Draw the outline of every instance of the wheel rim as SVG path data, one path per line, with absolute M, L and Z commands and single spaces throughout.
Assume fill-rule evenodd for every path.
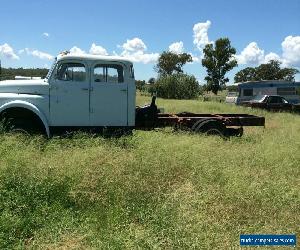
M 217 135 L 223 137 L 224 137 L 223 133 L 219 130 L 215 128 L 213 128 L 208 130 L 204 133 L 207 135 Z
M 24 129 L 20 128 L 14 128 L 10 130 L 11 133 L 16 134 L 20 134 L 28 136 L 30 135 L 29 132 Z

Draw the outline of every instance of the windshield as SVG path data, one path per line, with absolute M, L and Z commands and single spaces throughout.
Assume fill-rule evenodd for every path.
M 259 95 L 255 96 L 252 100 L 252 101 L 261 102 L 264 100 L 265 96 L 266 95 Z
M 51 75 L 55 67 L 56 63 L 56 58 L 55 61 L 53 63 L 46 76 L 45 79 L 49 79 L 49 78 Z

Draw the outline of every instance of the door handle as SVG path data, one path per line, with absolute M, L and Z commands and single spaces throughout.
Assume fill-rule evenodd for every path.
M 123 92 L 127 92 L 127 89 L 122 89 L 119 91 Z
M 87 91 L 90 89 L 88 88 L 82 88 L 82 90 Z

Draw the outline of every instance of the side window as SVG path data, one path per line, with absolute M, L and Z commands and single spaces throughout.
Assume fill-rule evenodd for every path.
M 280 103 L 282 103 L 282 99 L 280 97 L 274 96 L 270 96 L 269 99 L 269 103 L 275 104 Z
M 117 69 L 116 68 L 108 67 L 107 68 L 107 82 L 112 83 L 118 83 L 119 81 L 119 73 Z M 120 82 L 123 82 L 123 80 L 120 80 Z
M 290 103 L 284 98 L 280 98 L 282 99 L 282 103 L 286 104 Z
M 277 103 L 284 103 L 282 97 L 277 97 Z
M 104 82 L 111 83 L 123 83 L 124 81 L 124 73 L 123 68 L 121 65 L 107 64 L 99 64 L 94 67 L 94 80 L 95 82 L 99 82 L 106 83 Z
M 268 103 L 274 103 L 274 97 L 270 96 L 268 99 Z
M 106 82 L 106 68 L 101 66 L 96 66 L 94 69 L 94 81 L 97 82 Z
M 253 89 L 244 89 L 243 92 L 244 96 L 253 96 Z
M 81 82 L 85 81 L 86 77 L 86 70 L 84 65 L 80 63 L 63 63 L 59 65 L 57 71 L 57 78 L 58 80 L 76 82 Z

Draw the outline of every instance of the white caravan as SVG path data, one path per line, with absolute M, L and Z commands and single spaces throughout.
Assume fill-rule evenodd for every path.
M 283 97 L 291 103 L 295 104 L 300 103 L 300 82 L 293 82 L 278 80 L 269 80 L 267 81 L 252 81 L 246 82 L 236 83 L 238 91 L 238 95 L 236 99 L 236 103 L 239 104 L 245 101 L 252 100 L 255 96 L 260 95 L 278 95 Z

